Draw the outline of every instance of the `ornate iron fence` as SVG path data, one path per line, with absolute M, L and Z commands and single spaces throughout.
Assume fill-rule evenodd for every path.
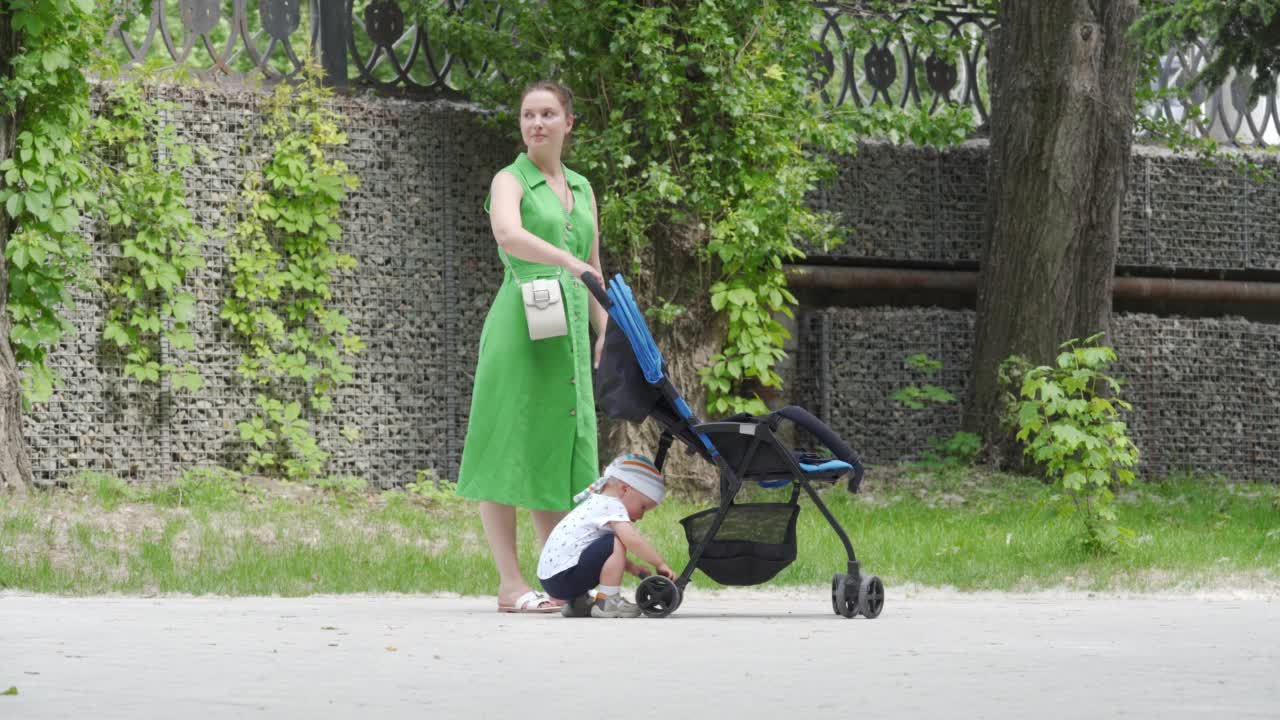
M 411 22 L 397 0 L 137 0 L 112 29 L 110 48 L 126 67 L 156 58 L 166 59 L 204 81 L 244 84 L 271 84 L 295 77 L 309 53 L 317 56 L 334 86 L 419 98 L 460 97 L 452 80 L 463 74 L 492 72 L 487 66 L 474 67 L 431 42 L 428 29 Z M 813 34 L 821 49 L 815 60 L 814 81 L 825 101 L 862 107 L 878 103 L 934 110 L 948 102 L 970 107 L 982 125 L 988 118 L 987 47 L 996 17 L 967 0 L 938 0 L 936 18 L 946 36 L 958 41 L 963 48 L 955 62 L 928 53 L 919 41 L 902 32 L 871 40 L 852 30 L 860 18 L 856 2 L 815 2 L 824 19 Z M 1280 144 L 1280 112 L 1274 87 L 1252 106 L 1248 103 L 1249 78 L 1242 76 L 1217 89 L 1191 88 L 1189 102 L 1168 99 L 1148 107 L 1144 112 L 1184 124 L 1195 134 L 1243 146 L 1263 147 Z M 1194 43 L 1166 54 L 1157 82 L 1160 88 L 1187 88 L 1198 69 L 1206 63 L 1206 46 Z M 445 10 L 452 13 L 473 0 L 439 0 Z M 500 9 L 495 9 L 492 21 L 499 27 L 503 20 Z M 1198 107 L 1200 118 L 1188 110 Z
M 932 112 L 945 103 L 958 103 L 972 108 L 982 124 L 987 121 L 989 104 L 986 70 L 987 35 L 995 25 L 995 16 L 964 1 L 933 3 L 939 9 L 933 19 L 941 26 L 940 34 L 959 41 L 963 49 L 955 62 L 927 52 L 919 41 L 901 32 L 875 39 L 863 40 L 853 27 L 861 19 L 850 2 L 817 2 L 825 20 L 815 34 L 821 48 L 813 78 L 823 99 L 838 106 L 848 103 L 861 107 L 879 102 L 900 107 L 925 106 Z M 905 16 L 905 12 L 893 18 L 895 22 Z

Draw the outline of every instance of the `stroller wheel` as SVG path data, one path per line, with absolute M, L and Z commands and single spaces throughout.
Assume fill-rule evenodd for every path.
M 862 615 L 868 619 L 873 619 L 879 616 L 882 610 L 884 602 L 884 587 L 878 576 L 864 576 L 861 581 L 858 593 L 856 613 Z
M 641 582 L 636 591 L 636 603 L 647 617 L 660 618 L 665 617 L 673 612 L 681 604 L 682 596 L 680 588 L 672 581 L 665 577 L 658 575 L 651 575 Z
M 852 587 L 846 574 L 834 574 L 832 582 L 832 603 L 834 612 L 846 618 L 853 618 L 857 612 L 856 600 L 852 595 Z

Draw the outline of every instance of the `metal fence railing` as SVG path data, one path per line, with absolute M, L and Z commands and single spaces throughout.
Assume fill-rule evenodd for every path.
M 459 97 L 453 80 L 461 74 L 494 72 L 493 68 L 471 64 L 433 43 L 427 28 L 414 23 L 397 0 L 139 0 L 111 30 L 109 48 L 126 67 L 149 60 L 182 67 L 203 81 L 266 86 L 296 76 L 309 53 L 317 56 L 334 86 L 416 98 Z M 938 0 L 934 17 L 943 34 L 960 41 L 959 58 L 938 58 L 902 31 L 873 39 L 852 31 L 861 18 L 856 2 L 815 2 L 824 19 L 813 33 L 820 47 L 812 77 L 825 101 L 861 107 L 877 103 L 934 110 L 948 103 L 971 107 L 980 125 L 988 120 L 987 54 L 989 33 L 997 25 L 995 16 L 966 0 Z M 1255 103 L 1248 103 L 1250 77 L 1238 76 L 1216 89 L 1193 86 L 1195 72 L 1206 64 L 1208 49 L 1203 43 L 1191 43 L 1165 54 L 1156 87 L 1189 89 L 1188 100 L 1166 99 L 1145 108 L 1146 114 L 1179 122 L 1194 135 L 1246 147 L 1280 146 L 1280 114 L 1275 87 Z M 439 0 L 446 11 L 455 12 L 467 0 Z M 504 19 L 496 6 L 491 21 L 499 26 Z

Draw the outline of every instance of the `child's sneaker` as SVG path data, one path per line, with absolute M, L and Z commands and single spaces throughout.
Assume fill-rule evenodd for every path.
M 594 618 L 635 618 L 640 616 L 641 612 L 639 606 L 625 599 L 619 594 L 605 596 L 598 596 L 590 608 L 590 615 Z
M 561 613 L 563 617 L 572 618 L 577 618 L 590 617 L 592 607 L 594 603 L 594 598 L 591 594 L 587 593 L 578 596 L 574 598 L 561 607 Z

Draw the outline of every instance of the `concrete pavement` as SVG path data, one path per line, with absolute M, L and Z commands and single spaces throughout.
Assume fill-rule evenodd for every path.
M 390 718 L 721 717 L 734 718 L 886 717 L 1007 718 L 1280 718 L 1280 597 L 1248 592 L 1191 595 L 975 594 L 889 588 L 884 614 L 877 620 L 846 620 L 832 614 L 826 590 L 690 592 L 676 614 L 666 619 L 604 620 L 497 614 L 490 597 L 332 596 L 298 598 L 130 597 L 69 598 L 0 593 L 0 691 L 16 685 L 19 695 L 0 698 L 0 720 L 71 718 Z

